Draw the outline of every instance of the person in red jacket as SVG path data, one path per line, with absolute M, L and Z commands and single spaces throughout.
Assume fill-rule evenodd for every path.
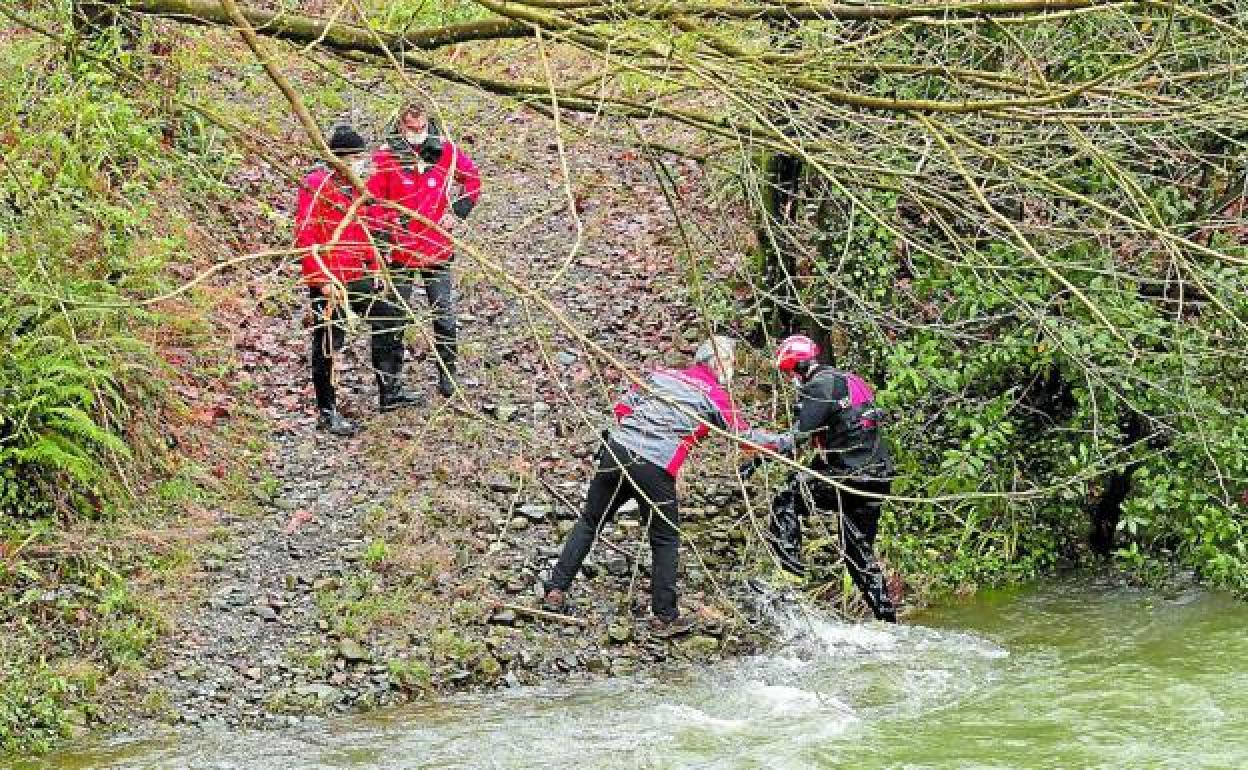
M 456 390 L 457 334 L 453 282 L 450 267 L 454 255 L 451 234 L 457 221 L 467 217 L 479 199 L 481 185 L 478 171 L 470 156 L 440 132 L 422 103 L 409 103 L 400 111 L 392 137 L 374 153 L 374 172 L 368 182 L 368 190 L 379 202 L 369 213 L 389 248 L 389 261 L 398 291 L 409 311 L 417 284 L 423 286 L 433 317 L 434 349 L 438 369 L 439 391 L 450 398 Z
M 347 306 L 371 325 L 371 358 L 378 382 L 382 412 L 418 403 L 423 399 L 401 387 L 403 314 L 398 307 L 384 300 L 378 290 L 380 259 L 371 234 L 365 224 L 358 190 L 327 164 L 319 164 L 305 178 L 298 189 L 295 225 L 295 246 L 304 251 L 300 267 L 311 298 L 312 332 L 311 369 L 318 410 L 318 427 L 336 435 L 351 435 L 356 428 L 338 413 L 333 368 L 333 355 L 344 343 Z M 366 175 L 368 158 L 364 140 L 350 125 L 340 124 L 333 128 L 327 145 L 334 154 L 352 166 L 358 176 Z

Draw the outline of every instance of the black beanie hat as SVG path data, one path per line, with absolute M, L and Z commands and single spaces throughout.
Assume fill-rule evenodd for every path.
M 351 125 L 346 123 L 337 123 L 331 129 L 331 135 L 328 141 L 329 149 L 336 155 L 341 156 L 364 152 L 367 148 L 367 144 L 361 135 L 357 133 Z

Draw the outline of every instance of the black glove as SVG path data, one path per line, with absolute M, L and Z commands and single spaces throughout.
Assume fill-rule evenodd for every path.
M 451 208 L 456 217 L 462 220 L 466 219 L 476 204 L 471 198 L 465 196 L 459 198 L 452 203 Z
M 760 455 L 752 458 L 738 467 L 738 474 L 743 481 L 749 479 L 766 460 L 765 456 Z

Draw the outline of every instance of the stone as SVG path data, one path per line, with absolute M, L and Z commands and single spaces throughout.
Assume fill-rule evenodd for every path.
M 719 641 L 712 637 L 701 634 L 695 634 L 679 642 L 679 646 L 684 654 L 695 660 L 708 660 L 717 657 L 719 649 Z
M 533 521 L 542 521 L 549 517 L 553 512 L 552 506 L 540 503 L 527 503 L 520 506 L 516 511 L 520 515 L 525 517 Z
M 278 614 L 276 610 L 269 606 L 261 606 L 254 608 L 254 613 L 264 621 L 267 622 L 276 622 L 278 619 Z
M 512 494 L 519 490 L 518 486 L 508 479 L 500 476 L 491 477 L 486 480 L 486 486 L 493 492 L 504 494 Z
M 524 516 L 514 516 L 509 523 L 509 528 L 514 531 L 522 531 L 528 529 L 532 523 L 530 519 Z
M 338 704 L 346 697 L 344 691 L 327 684 L 318 683 L 298 686 L 292 690 L 293 695 L 300 699 L 313 701 L 317 704 L 324 706 L 332 706 Z
M 586 662 L 586 669 L 592 673 L 599 674 L 606 673 L 609 669 L 609 662 L 599 656 L 591 656 Z
M 555 356 L 556 361 L 563 366 L 570 366 L 576 363 L 579 357 L 576 353 L 569 351 L 559 351 Z
M 345 638 L 339 643 L 338 653 L 340 657 L 348 662 L 371 662 L 372 657 L 368 650 L 357 641 L 349 638 Z
M 608 629 L 608 638 L 612 643 L 619 644 L 624 644 L 632 641 L 634 634 L 632 625 L 624 622 L 617 622 L 611 624 Z
M 490 618 L 489 623 L 497 625 L 510 626 L 514 625 L 517 619 L 517 615 L 514 610 L 503 608 L 494 613 Z

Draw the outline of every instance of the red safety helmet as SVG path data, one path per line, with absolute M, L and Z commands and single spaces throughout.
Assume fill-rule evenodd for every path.
M 776 366 L 782 372 L 787 374 L 800 373 L 802 363 L 816 359 L 820 351 L 819 346 L 809 337 L 802 335 L 794 335 L 783 340 L 777 350 L 776 357 Z

